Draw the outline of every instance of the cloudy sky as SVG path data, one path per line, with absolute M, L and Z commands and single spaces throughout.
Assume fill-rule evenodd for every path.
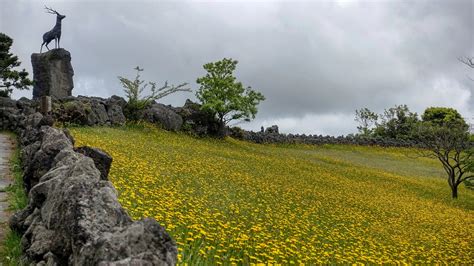
M 31 73 L 30 54 L 40 50 L 43 33 L 54 27 L 55 17 L 44 12 L 44 3 L 66 16 L 62 25 L 61 46 L 71 52 L 73 67 L 75 71 L 73 95 L 91 95 L 105 97 L 115 94 L 123 96 L 123 91 L 117 79 L 118 75 L 133 78 L 133 67 L 138 65 L 144 68 L 143 79 L 160 83 L 167 80 L 174 85 L 187 81 L 192 89 L 197 90 L 196 78 L 205 75 L 202 64 L 230 57 L 239 61 L 236 74 L 239 80 L 264 94 L 267 98 L 259 107 L 257 117 L 252 123 L 240 123 L 241 127 L 257 130 L 262 126 L 279 125 L 282 132 L 327 134 L 336 135 L 355 132 L 354 110 L 363 107 L 379 112 L 398 104 L 406 104 L 419 114 L 428 106 L 447 106 L 456 108 L 467 118 L 474 117 L 474 80 L 474 71 L 458 61 L 459 56 L 474 56 L 474 0 L 396 0 L 282 1 L 107 1 L 52 1 L 0 0 L 0 30 L 14 39 L 13 52 L 19 56 L 23 66 Z M 182 105 L 186 98 L 196 99 L 193 93 L 181 93 L 162 99 L 163 104 Z M 15 98 L 32 95 L 30 91 L 13 94 Z

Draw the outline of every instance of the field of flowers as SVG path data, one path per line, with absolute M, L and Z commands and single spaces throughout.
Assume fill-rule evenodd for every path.
M 437 162 L 426 159 L 410 159 L 407 155 L 412 151 L 405 149 L 346 146 L 260 145 L 229 139 L 223 140 L 197 139 L 181 134 L 171 133 L 145 125 L 122 128 L 70 128 L 78 145 L 88 145 L 102 148 L 114 157 L 110 179 L 118 191 L 120 201 L 134 219 L 153 217 L 162 224 L 178 243 L 180 264 L 206 264 L 245 265 L 254 263 L 279 264 L 353 263 L 474 263 L 474 193 L 461 185 L 458 200 L 451 200 L 448 185 Z

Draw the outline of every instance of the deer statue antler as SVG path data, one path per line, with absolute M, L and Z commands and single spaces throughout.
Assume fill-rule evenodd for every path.
M 47 13 L 59 15 L 59 13 L 53 9 L 48 7 L 45 5 L 45 9 L 47 10 Z

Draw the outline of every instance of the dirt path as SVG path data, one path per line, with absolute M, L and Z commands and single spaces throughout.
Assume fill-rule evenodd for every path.
M 5 235 L 5 230 L 7 226 L 8 219 L 11 215 L 8 210 L 9 204 L 7 200 L 7 194 L 6 189 L 11 182 L 12 184 L 12 178 L 10 172 L 10 163 L 9 163 L 12 153 L 13 153 L 14 143 L 10 136 L 2 133 L 0 133 L 0 243 L 2 243 Z

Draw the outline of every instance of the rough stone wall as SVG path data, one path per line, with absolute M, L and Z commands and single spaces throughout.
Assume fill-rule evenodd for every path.
M 13 215 L 9 223 L 11 228 L 22 235 L 21 244 L 25 259 L 38 265 L 176 265 L 177 253 L 176 244 L 162 226 L 154 219 L 148 218 L 134 222 L 117 201 L 117 193 L 107 176 L 112 158 L 99 149 L 87 147 L 73 148 L 74 141 L 68 131 L 51 127 L 53 119 L 40 113 L 24 114 L 16 101 L 3 99 L 4 105 L 0 106 L 0 120 L 2 128 L 12 130 L 18 134 L 24 170 L 24 182 L 29 200 L 27 207 Z
M 73 84 L 73 78 L 74 72 L 71 63 L 71 56 L 69 52 L 61 48 L 59 49 L 53 49 L 47 52 L 41 53 L 34 53 L 31 55 L 31 59 L 33 70 L 33 77 L 35 84 L 33 90 L 33 98 L 35 99 L 44 96 L 50 96 L 54 99 L 58 99 L 73 95 L 72 94 Z
M 35 113 L 37 108 L 37 103 L 26 98 L 22 98 L 18 100 L 14 100 L 6 97 L 0 97 L 0 130 L 8 130 L 12 131 L 17 132 L 22 129 L 25 121 L 26 116 Z
M 103 125 L 123 125 L 127 119 L 124 114 L 127 104 L 125 100 L 118 96 L 113 96 L 107 99 L 81 96 L 77 97 L 70 96 L 53 102 L 53 116 L 56 121 L 73 124 L 90 126 Z M 200 105 L 187 100 L 183 107 L 173 107 L 155 103 L 146 109 L 137 114 L 140 119 L 160 126 L 167 130 L 176 131 L 186 131 L 197 136 L 213 136 L 218 135 L 218 122 L 210 115 L 200 110 Z M 403 140 L 380 138 L 367 138 L 356 136 L 331 136 L 296 134 L 280 134 L 278 126 L 274 125 L 258 132 L 248 131 L 238 128 L 230 128 L 228 131 L 232 137 L 256 143 L 299 143 L 319 145 L 326 144 L 376 145 L 381 146 L 410 147 L 417 146 L 417 142 Z M 5 107 L 2 109 L 14 110 L 2 116 L 0 106 L 0 119 L 18 122 L 20 113 L 26 112 L 30 115 L 34 110 L 34 102 L 25 98 L 16 101 L 6 98 L 0 98 L 0 105 Z
M 113 96 L 107 99 L 96 97 L 86 97 L 82 96 L 76 97 L 70 96 L 60 99 L 54 100 L 52 105 L 52 114 L 55 120 L 66 124 L 70 124 L 92 126 L 98 126 L 109 125 L 116 126 L 125 125 L 126 119 L 123 113 L 123 108 L 126 103 L 124 99 L 117 96 Z
M 91 97 L 81 96 L 75 97 L 71 96 L 59 99 L 53 101 L 53 109 L 52 113 L 55 120 L 67 124 L 94 126 L 113 125 L 111 126 L 122 125 L 128 120 L 140 120 L 152 123 L 166 130 L 173 131 L 187 131 L 200 136 L 212 136 L 217 134 L 218 124 L 212 116 L 199 110 L 200 106 L 188 100 L 183 107 L 175 107 L 154 102 L 146 108 L 142 110 L 133 110 L 133 115 L 128 107 L 126 100 L 115 95 L 107 99 L 96 97 Z
M 241 129 L 233 128 L 230 131 L 232 137 L 239 139 L 256 143 L 267 143 L 296 144 L 296 143 L 317 145 L 332 144 L 344 144 L 355 145 L 372 146 L 395 147 L 415 147 L 418 145 L 415 141 L 381 138 L 367 138 L 355 136 L 327 136 L 317 135 L 295 134 L 283 134 L 279 133 L 278 127 L 274 125 L 259 132 L 247 131 Z

